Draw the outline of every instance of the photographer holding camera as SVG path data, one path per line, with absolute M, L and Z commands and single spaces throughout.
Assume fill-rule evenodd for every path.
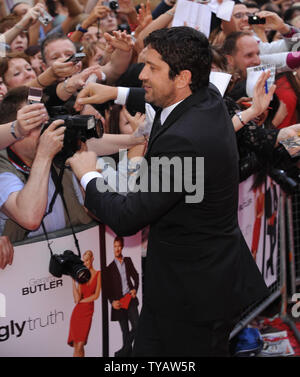
M 221 46 L 228 35 L 234 32 L 241 31 L 247 31 L 251 33 L 258 43 L 260 54 L 264 55 L 282 52 L 286 52 L 291 50 L 293 45 L 298 41 L 293 39 L 293 37 L 298 31 L 297 29 L 285 23 L 283 19 L 274 12 L 263 11 L 253 14 L 241 1 L 235 1 L 231 18 L 229 21 L 222 20 L 219 28 L 216 28 L 210 35 L 210 41 L 212 45 Z M 262 41 L 253 31 L 253 25 L 259 25 L 279 32 L 283 38 L 279 40 L 271 42 Z M 264 21 L 264 25 L 260 23 Z
M 51 173 L 53 159 L 57 153 L 62 150 L 64 143 L 64 135 L 65 129 L 63 120 L 54 120 L 41 136 L 41 126 L 44 121 L 42 115 L 44 110 L 36 111 L 36 117 L 39 121 L 39 125 L 32 129 L 28 135 L 21 139 L 16 140 L 8 149 L 0 151 L 0 184 L 2 188 L 1 193 L 0 231 L 2 235 L 7 235 L 12 242 L 19 241 L 29 237 L 43 233 L 41 225 L 42 220 L 48 232 L 61 229 L 69 225 L 65 213 L 62 199 L 59 194 L 54 203 L 52 212 L 44 217 L 47 210 L 47 203 L 50 203 L 56 188 Z M 80 193 L 71 172 L 66 171 L 62 180 L 65 201 L 73 225 L 89 223 L 92 219 L 88 216 L 80 202 Z M 5 98 L 5 107 L 8 111 L 6 122 L 14 121 L 18 110 L 23 108 L 27 103 L 29 88 L 25 87 L 19 87 L 10 91 Z

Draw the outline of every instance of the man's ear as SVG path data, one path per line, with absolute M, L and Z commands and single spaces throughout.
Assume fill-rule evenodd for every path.
M 44 72 L 47 68 L 47 67 L 45 63 L 43 62 L 42 61 L 41 66 Z
M 182 70 L 176 77 L 176 85 L 178 89 L 181 89 L 187 87 L 191 84 L 192 80 L 192 76 L 191 71 L 187 70 Z
M 232 55 L 225 55 L 227 62 L 229 67 L 233 68 L 234 66 L 234 59 Z

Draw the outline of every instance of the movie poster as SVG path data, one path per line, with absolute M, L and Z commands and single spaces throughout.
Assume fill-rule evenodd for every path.
M 101 300 L 102 292 L 96 294 L 99 272 L 86 283 L 87 287 L 81 287 L 81 300 L 90 301 L 90 303 L 82 302 L 75 304 L 73 291 L 74 285 L 70 276 L 55 277 L 49 273 L 49 266 L 50 254 L 46 240 L 15 247 L 14 259 L 13 264 L 0 271 L 0 290 L 2 304 L 5 297 L 5 316 L 0 316 L 0 355 L 8 357 L 61 357 L 73 357 L 74 348 L 67 343 L 76 342 L 76 330 L 80 329 L 85 334 L 81 335 L 86 343 L 83 348 L 85 357 L 102 356 L 102 321 Z M 79 242 L 82 259 L 85 259 L 86 267 L 91 271 L 100 271 L 100 263 L 99 226 L 76 233 Z M 51 247 L 54 253 L 61 254 L 66 250 L 70 250 L 77 254 L 72 235 L 51 239 Z M 72 325 L 71 318 L 73 312 Z
M 250 250 L 261 272 L 268 287 L 272 285 L 278 279 L 278 246 L 279 218 L 278 214 L 279 208 L 279 203 L 280 187 L 268 176 L 266 180 L 260 187 L 252 190 L 253 180 L 252 176 L 240 184 L 239 189 L 239 206 L 238 211 L 239 225 Z
M 131 355 L 134 337 L 140 311 L 142 304 L 142 277 L 141 254 L 142 247 L 141 244 L 141 231 L 132 237 L 117 237 L 115 233 L 108 227 L 106 227 L 106 267 L 104 275 L 104 293 L 106 294 L 108 306 L 108 328 L 109 350 L 109 356 L 116 357 L 127 357 Z

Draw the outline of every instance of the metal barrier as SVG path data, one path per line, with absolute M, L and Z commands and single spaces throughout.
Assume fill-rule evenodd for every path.
M 287 196 L 281 189 L 279 201 L 278 257 L 277 264 L 277 281 L 269 287 L 270 291 L 270 295 L 263 300 L 252 305 L 243 312 L 239 321 L 231 333 L 230 338 L 234 336 L 245 327 L 257 316 L 279 297 L 281 298 L 281 304 L 280 317 L 291 329 L 295 337 L 300 345 L 300 333 L 293 320 L 289 315 L 287 310 L 290 299 L 295 292 L 299 292 L 300 278 L 300 190 L 292 196 Z
M 285 233 L 284 210 L 284 198 L 281 192 L 279 199 L 279 230 L 278 243 L 277 266 L 277 280 L 269 288 L 270 293 L 267 297 L 260 301 L 253 304 L 246 309 L 242 314 L 237 324 L 233 330 L 230 335 L 230 339 L 232 338 L 240 331 L 245 327 L 256 317 L 280 296 L 285 286 L 285 267 L 282 263 L 282 257 L 285 253 Z
M 287 210 L 289 215 L 290 220 L 288 226 L 289 233 L 293 236 L 290 244 L 290 248 L 291 256 L 290 254 L 291 262 L 291 267 L 292 269 L 290 278 L 291 286 L 291 294 L 295 293 L 297 288 L 300 284 L 300 190 L 298 190 L 292 197 L 288 199 L 288 206 Z

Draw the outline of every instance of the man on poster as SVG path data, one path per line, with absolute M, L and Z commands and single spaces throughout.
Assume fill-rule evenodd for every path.
M 91 152 L 76 153 L 68 162 L 86 191 L 85 206 L 119 235 L 132 235 L 150 223 L 150 229 L 145 270 L 145 287 L 142 307 L 133 352 L 134 356 L 160 357 L 175 356 L 228 356 L 229 335 L 234 325 L 234 320 L 245 307 L 267 295 L 268 291 L 238 226 L 237 214 L 238 196 L 238 156 L 234 131 L 231 120 L 218 90 L 209 82 L 212 54 L 207 38 L 201 33 L 189 27 L 177 27 L 154 31 L 145 40 L 145 66 L 140 74 L 146 93 L 145 100 L 159 107 L 154 121 L 146 155 L 147 169 L 140 174 L 148 174 L 150 183 L 154 175 L 161 182 L 163 173 L 155 170 L 151 164 L 154 158 L 161 158 L 166 165 L 174 157 L 195 162 L 197 157 L 204 157 L 204 193 L 202 201 L 187 203 L 187 190 L 175 191 L 174 186 L 178 178 L 183 178 L 185 173 L 196 179 L 195 163 L 192 168 L 182 172 L 172 170 L 169 175 L 170 189 L 167 193 L 160 187 L 158 191 L 151 190 L 131 192 L 126 196 L 103 190 L 103 178 L 96 170 L 96 156 Z M 80 108 L 85 103 L 97 103 L 101 95 L 98 84 L 90 84 L 78 95 L 76 107 Z
M 111 313 L 111 320 L 119 322 L 122 333 L 123 345 L 121 349 L 115 353 L 115 357 L 127 357 L 131 355 L 132 349 L 132 343 L 134 339 L 137 328 L 139 314 L 137 308 L 139 303 L 136 296 L 139 285 L 139 275 L 130 257 L 124 257 L 122 251 L 124 247 L 124 241 L 123 237 L 116 237 L 113 244 L 114 250 L 114 259 L 105 270 L 103 276 L 103 288 L 105 294 L 111 303 L 112 308 Z M 129 321 L 131 325 L 131 330 L 129 330 Z

